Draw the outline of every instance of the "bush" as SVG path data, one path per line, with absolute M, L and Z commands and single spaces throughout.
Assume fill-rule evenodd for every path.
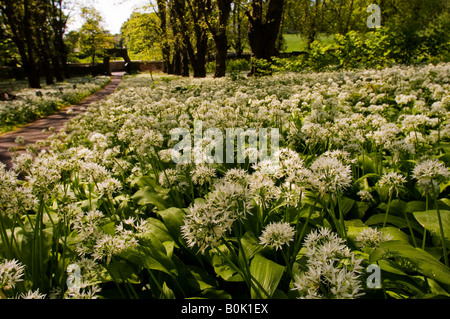
M 416 31 L 409 28 L 383 28 L 365 33 L 351 31 L 343 35 L 339 34 L 335 36 L 335 41 L 331 43 L 326 43 L 316 40 L 311 45 L 308 58 L 275 59 L 279 71 L 286 70 L 296 72 L 308 67 L 316 71 L 321 71 L 335 67 L 347 69 L 364 68 L 375 68 L 379 69 L 391 66 L 396 63 L 401 64 L 409 64 L 446 62 L 450 60 L 450 39 L 447 24 L 438 21 L 424 30 Z
M 228 60 L 227 63 L 227 71 L 230 72 L 238 72 L 249 71 L 250 69 L 250 64 L 248 60 L 244 59 L 237 59 L 235 60 Z

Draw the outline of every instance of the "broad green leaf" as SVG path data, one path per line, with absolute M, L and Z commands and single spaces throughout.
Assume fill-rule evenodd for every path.
M 441 238 L 439 223 L 438 215 L 436 210 L 428 210 L 430 211 L 413 212 L 414 216 L 419 223 L 426 229 L 430 231 L 439 238 Z M 442 210 L 440 213 L 442 224 L 444 235 L 446 241 L 450 241 L 450 211 L 446 210 Z
M 245 254 L 246 257 L 248 261 L 252 259 L 254 255 L 263 249 L 258 240 L 255 236 L 252 231 L 247 231 L 241 239 L 242 244 Z
M 391 224 L 400 228 L 407 228 L 408 226 L 404 218 L 396 216 L 390 215 L 389 213 L 387 220 L 387 224 Z M 384 221 L 385 217 L 384 213 L 380 214 L 377 214 L 373 215 L 368 219 L 365 222 L 365 224 L 370 226 L 377 225 L 382 225 Z
M 450 294 L 446 291 L 435 281 L 429 278 L 427 278 L 427 281 L 431 291 L 433 294 L 445 296 L 450 297 Z
M 176 297 L 173 291 L 168 287 L 166 282 L 164 282 L 162 288 L 162 292 L 166 300 L 167 299 L 176 299 Z
M 350 211 L 353 207 L 355 203 L 355 200 L 345 197 L 342 200 L 341 205 L 342 203 L 342 212 L 345 217 Z
M 136 192 L 132 197 L 133 200 L 138 204 L 143 206 L 146 205 L 153 205 L 159 210 L 164 210 L 168 208 L 170 206 L 163 197 L 159 194 L 153 191 L 152 191 L 150 187 L 146 187 Z
M 252 298 L 259 298 L 261 297 L 265 299 L 271 298 L 276 290 L 286 268 L 266 258 L 260 254 L 257 254 L 253 259 L 250 266 L 250 273 L 256 282 L 260 283 L 254 285 L 257 287 L 252 289 L 251 294 Z
M 355 205 L 353 207 L 351 211 L 351 215 L 353 218 L 362 219 L 367 211 L 369 210 L 370 206 L 369 204 L 365 202 L 361 202 L 357 201 Z
M 147 221 L 146 227 L 147 231 L 138 235 L 140 236 L 138 237 L 148 239 L 150 235 L 155 237 L 162 243 L 169 241 L 167 242 L 173 242 L 173 238 L 169 234 L 168 230 L 163 222 L 155 218 L 149 218 L 145 221 Z
M 394 215 L 403 216 L 405 210 L 407 206 L 407 203 L 401 200 L 395 199 L 396 200 L 392 200 L 389 209 L 389 214 Z M 385 203 L 383 202 L 377 207 L 385 211 L 387 210 L 387 202 Z
M 179 239 L 181 235 L 181 227 L 182 225 L 183 227 L 185 214 L 183 210 L 180 209 L 175 207 L 172 207 L 162 211 L 158 211 L 158 214 L 162 217 L 163 221 L 169 232 L 175 240 Z
M 390 240 L 396 240 L 401 241 L 405 243 L 410 243 L 410 236 L 401 230 L 395 227 L 384 227 L 386 228 L 382 228 L 378 229 L 384 234 L 382 235 L 389 235 L 393 238 Z
M 232 297 L 230 294 L 223 290 L 218 290 L 214 288 L 204 289 L 200 294 L 199 297 L 195 298 L 187 298 L 190 299 L 232 299 Z
M 187 270 L 187 280 L 192 287 L 197 290 L 204 290 L 210 288 L 214 288 L 218 285 L 217 284 L 214 278 L 210 275 L 203 269 L 199 267 L 193 266 L 188 266 L 186 270 Z
M 177 272 L 176 266 L 172 260 L 168 255 L 165 247 L 159 240 L 159 239 L 151 234 L 147 234 L 145 239 L 140 239 L 140 244 L 137 248 L 133 249 L 129 249 L 125 251 L 120 254 L 121 257 L 130 261 L 138 265 L 147 269 L 159 270 L 168 274 L 174 277 L 178 275 L 178 270 Z
M 426 209 L 426 203 L 422 201 L 411 201 L 406 204 L 405 211 L 408 213 L 412 213 L 420 211 L 425 211 Z
M 366 228 L 371 228 L 367 226 L 360 227 L 362 226 L 349 226 L 346 222 L 347 230 L 347 234 L 348 238 L 354 242 L 356 242 L 356 236 L 362 231 Z
M 220 254 L 212 252 L 211 264 L 214 267 L 215 273 L 226 281 L 235 282 L 239 282 L 243 281 L 242 276 L 228 263 L 224 257 L 220 256 Z M 231 258 L 231 254 L 226 246 L 222 245 L 223 246 L 218 247 L 222 253 Z
M 359 166 L 363 168 L 366 174 L 367 173 L 375 173 L 376 169 L 375 168 L 374 160 L 368 155 L 366 153 L 363 157 L 361 154 L 358 158 L 358 162 Z
M 344 221 L 345 225 L 345 226 L 350 227 L 350 226 L 357 227 L 367 227 L 367 225 L 366 225 L 359 219 L 351 219 L 353 220 Z
M 388 258 L 392 257 L 406 260 L 410 262 L 418 272 L 432 279 L 447 285 L 450 285 L 450 268 L 446 266 L 427 252 L 419 248 L 416 248 L 410 245 L 400 241 L 388 241 L 382 243 L 379 248 L 375 249 L 370 258 L 370 262 L 374 262 L 380 259 Z
M 139 186 L 142 188 L 149 187 L 151 190 L 161 194 L 168 194 L 170 191 L 170 189 L 166 189 L 160 186 L 155 179 L 149 176 L 143 176 L 138 179 L 137 184 Z
M 131 265 L 124 262 L 113 262 L 106 266 L 107 271 L 107 275 L 105 279 L 107 280 L 109 279 L 115 282 L 120 283 L 125 282 L 134 284 L 138 284 L 140 281 L 135 269 Z
M 443 198 L 438 201 L 443 203 L 448 207 L 450 207 L 450 199 L 448 198 Z

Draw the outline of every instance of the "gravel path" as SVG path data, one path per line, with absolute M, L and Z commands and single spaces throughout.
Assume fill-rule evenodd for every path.
M 66 107 L 57 113 L 51 115 L 28 124 L 15 131 L 10 132 L 0 135 L 0 162 L 6 164 L 7 168 L 11 168 L 12 155 L 9 151 L 10 148 L 19 146 L 15 142 L 16 138 L 20 136 L 24 137 L 25 141 L 25 144 L 33 144 L 39 140 L 44 140 L 55 132 L 58 132 L 63 129 L 66 122 L 79 114 L 83 113 L 86 108 L 93 103 L 100 101 L 115 92 L 118 85 L 119 85 L 124 74 L 123 72 L 119 72 L 115 73 L 112 73 L 112 81 L 102 89 L 88 97 L 78 104 Z M 17 153 L 25 152 L 24 145 L 21 145 Z M 48 129 L 52 127 L 54 128 L 53 132 L 43 132 L 44 129 Z M 66 113 L 69 109 L 73 110 L 70 114 Z

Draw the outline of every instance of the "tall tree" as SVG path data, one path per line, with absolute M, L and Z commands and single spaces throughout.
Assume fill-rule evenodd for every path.
M 105 49 L 113 47 L 113 40 L 111 36 L 105 29 L 103 26 L 103 19 L 100 13 L 94 8 L 83 7 L 81 11 L 82 18 L 84 22 L 82 26 L 79 31 L 79 43 L 81 51 L 91 58 L 92 70 L 94 73 L 95 62 L 96 58 L 103 53 Z
M 135 11 L 127 21 L 122 26 L 121 33 L 124 43 L 130 54 L 132 54 L 135 58 L 135 59 L 150 60 L 160 56 L 162 33 L 160 27 L 160 23 L 159 18 L 156 13 L 143 13 Z
M 47 86 L 54 84 L 54 69 L 52 65 L 52 57 L 55 55 L 50 45 L 51 30 L 48 25 L 49 17 L 48 19 L 49 11 L 49 2 L 45 1 L 37 1 L 34 5 L 34 17 L 36 34 L 35 35 L 35 43 L 36 47 L 35 49 L 39 58 L 41 68 L 42 72 L 45 77 Z
M 226 65 L 228 49 L 228 43 L 227 28 L 231 11 L 231 4 L 234 0 L 214 0 L 216 1 L 207 0 L 203 11 L 205 20 L 209 30 L 212 35 L 215 45 L 215 58 L 216 64 L 214 77 L 224 77 L 226 73 Z
M 248 32 L 249 41 L 252 52 L 252 58 L 270 60 L 276 53 L 276 44 L 280 30 L 283 14 L 285 0 L 252 0 L 251 5 L 251 9 L 246 11 L 250 24 Z M 257 70 L 253 64 L 251 74 L 255 74 Z
M 179 23 L 180 33 L 182 37 L 184 46 L 189 57 L 194 74 L 194 77 L 206 77 L 206 55 L 208 47 L 208 39 L 207 28 L 203 22 L 203 12 L 206 4 L 204 0 L 172 0 L 172 6 L 173 14 L 175 14 L 176 19 Z
M 247 40 L 248 20 L 245 14 L 245 10 L 244 5 L 246 1 L 242 0 L 234 0 L 232 4 L 232 14 L 231 23 L 229 35 L 229 39 L 230 45 L 235 51 L 238 58 L 242 57 Z
M 169 19 L 168 4 L 166 0 L 157 0 L 157 12 L 159 19 L 160 23 L 160 27 L 161 33 L 160 31 L 161 50 L 164 63 L 164 72 L 171 74 L 173 73 L 173 65 L 171 59 L 171 39 L 169 36 L 170 32 L 168 23 Z
M 30 88 L 41 88 L 40 81 L 40 77 L 36 52 L 35 51 L 35 32 L 33 24 L 32 3 L 33 0 L 1 0 L 0 10 L 2 14 L 5 24 L 9 29 L 12 39 L 18 50 L 23 68 L 28 78 L 28 83 Z
M 66 32 L 67 28 L 68 19 L 69 17 L 64 11 L 66 8 L 65 0 L 50 0 L 51 4 L 50 9 L 50 24 L 53 34 L 53 42 L 55 53 L 53 59 L 53 65 L 55 72 L 56 79 L 59 81 L 63 79 L 63 77 L 67 78 L 71 77 L 68 70 L 67 62 L 69 51 L 64 41 L 64 36 Z

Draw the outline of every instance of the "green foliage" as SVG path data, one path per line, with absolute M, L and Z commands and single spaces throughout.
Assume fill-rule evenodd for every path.
M 114 45 L 112 36 L 105 29 L 103 25 L 103 20 L 101 14 L 94 8 L 83 7 L 82 10 L 82 18 L 84 22 L 82 26 L 79 31 L 79 40 L 78 44 L 82 53 L 91 58 L 91 62 L 94 63 L 96 56 L 101 55 L 104 50 L 113 47 Z
M 256 69 L 255 74 L 257 76 L 267 76 L 272 74 L 273 73 L 273 69 L 272 64 L 271 62 L 265 59 L 260 59 L 252 58 L 251 62 L 252 64 L 252 68 Z
M 159 60 L 161 57 L 161 40 L 160 21 L 156 13 L 147 13 L 133 12 L 131 16 L 122 26 L 121 31 L 121 35 L 124 40 L 124 44 L 129 51 L 130 59 L 149 60 Z

